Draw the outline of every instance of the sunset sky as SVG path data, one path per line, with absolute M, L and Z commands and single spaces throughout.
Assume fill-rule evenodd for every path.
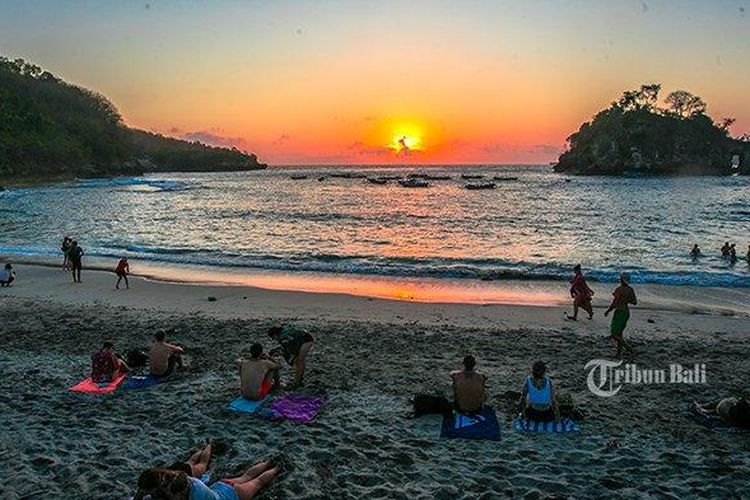
M 731 131 L 737 135 L 750 131 L 750 1 L 740 1 L 376 1 L 124 1 L 0 0 L 0 55 L 31 60 L 67 80 L 101 92 L 114 102 L 129 125 L 175 136 L 248 150 L 270 164 L 473 163 L 546 163 L 555 159 L 569 133 L 624 91 L 645 82 L 661 82 L 666 92 L 684 88 L 705 98 L 710 116 L 738 118 Z

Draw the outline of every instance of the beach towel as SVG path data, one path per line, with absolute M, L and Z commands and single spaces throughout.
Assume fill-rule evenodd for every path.
M 270 397 L 271 396 L 267 396 L 262 399 L 258 401 L 249 400 L 243 397 L 239 397 L 235 399 L 229 403 L 228 408 L 234 411 L 244 413 L 253 414 L 257 412 L 265 403 L 269 401 Z
M 161 383 L 168 379 L 165 377 L 158 377 L 151 375 L 147 375 L 145 376 L 131 376 L 127 383 L 125 387 L 128 390 L 132 390 L 143 389 L 148 388 Z
M 272 403 L 270 407 L 260 413 L 260 417 L 270 420 L 290 420 L 298 422 L 310 422 L 318 415 L 327 400 L 327 396 L 306 396 L 298 394 L 285 394 Z
M 451 415 L 447 415 L 443 418 L 440 436 L 442 438 L 481 439 L 488 440 L 500 440 L 500 427 L 493 407 L 486 406 L 481 412 L 473 415 L 467 415 L 457 412 Z
M 525 419 L 519 414 L 514 421 L 514 427 L 517 432 L 526 433 L 570 433 L 579 432 L 580 430 L 579 426 L 572 420 L 566 417 L 561 418 L 559 421 L 549 422 L 538 422 L 531 420 Z
M 94 394 L 108 394 L 114 392 L 120 383 L 127 377 L 127 373 L 119 373 L 110 383 L 95 383 L 91 377 L 87 378 L 69 389 L 70 391 Z

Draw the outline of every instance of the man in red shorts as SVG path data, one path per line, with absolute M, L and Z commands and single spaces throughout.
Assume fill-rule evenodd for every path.
M 280 386 L 279 373 L 281 366 L 266 354 L 263 353 L 263 348 L 261 344 L 255 343 L 250 347 L 251 358 L 241 358 L 237 361 L 240 373 L 241 392 L 243 397 L 247 399 L 256 401 L 264 398 L 271 390 Z

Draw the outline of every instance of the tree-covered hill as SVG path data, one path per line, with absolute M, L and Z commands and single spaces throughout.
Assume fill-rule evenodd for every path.
M 53 179 L 83 176 L 136 175 L 148 171 L 201 171 L 244 170 L 264 168 L 254 155 L 232 149 L 213 147 L 196 142 L 188 142 L 126 127 L 119 113 L 112 103 L 100 94 L 65 82 L 37 66 L 19 59 L 11 60 L 0 56 L 0 181 L 11 182 L 20 179 Z
M 733 123 L 733 119 L 725 119 L 718 125 L 706 113 L 706 105 L 701 98 L 684 91 L 674 91 L 667 96 L 662 107 L 658 106 L 661 85 L 652 83 L 633 91 L 627 91 L 607 109 L 598 113 L 591 122 L 584 123 L 579 130 L 568 138 L 568 148 L 560 157 L 554 168 L 556 172 L 590 175 L 722 175 L 750 172 L 750 143 L 747 138 L 737 139 L 729 136 L 729 126 Z

